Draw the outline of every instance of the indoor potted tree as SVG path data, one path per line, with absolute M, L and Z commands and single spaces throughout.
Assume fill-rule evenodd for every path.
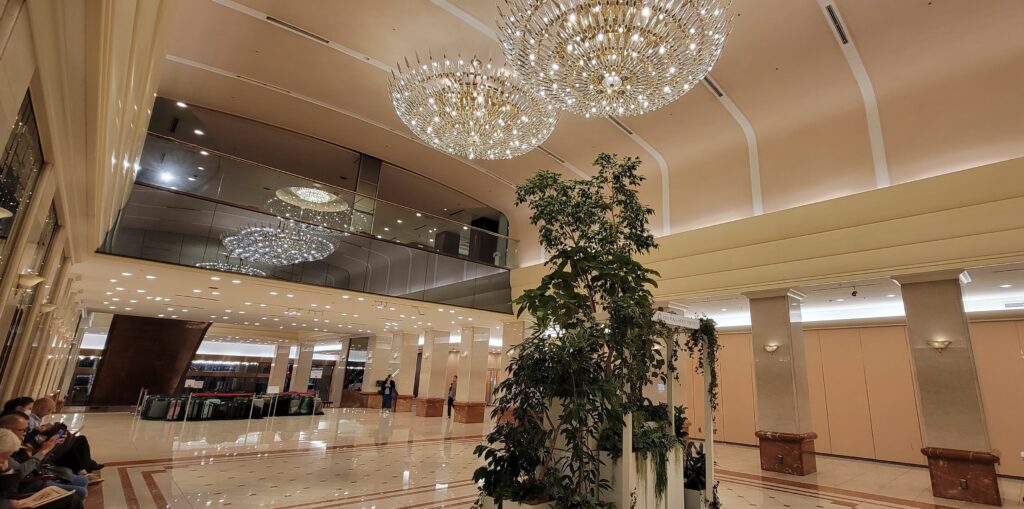
M 616 505 L 606 497 L 611 482 L 603 475 L 598 440 L 606 428 L 623 430 L 628 415 L 643 404 L 643 386 L 664 376 L 665 356 L 657 346 L 676 333 L 669 327 L 654 320 L 653 272 L 634 259 L 657 246 L 646 224 L 653 211 L 639 202 L 637 188 L 644 178 L 637 171 L 639 159 L 602 154 L 594 162 L 599 172 L 589 179 L 565 180 L 555 172 L 541 171 L 517 188 L 517 205 L 526 204 L 532 209 L 531 222 L 538 227 L 541 246 L 550 256 L 545 265 L 550 269 L 537 288 L 528 290 L 515 300 L 520 315 L 528 313 L 535 323 L 524 341 L 513 349 L 506 379 L 497 386 L 493 417 L 508 416 L 488 435 L 487 444 L 476 447 L 485 464 L 476 471 L 473 478 L 480 483 L 482 498 L 497 504 L 545 502 L 556 508 L 610 508 Z

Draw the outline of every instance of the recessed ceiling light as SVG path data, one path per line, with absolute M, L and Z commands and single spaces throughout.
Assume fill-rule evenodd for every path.
M 135 299 L 130 299 L 129 302 L 132 303 L 136 303 L 139 302 Z
M 165 317 L 165 315 L 163 314 L 159 314 L 156 316 L 163 318 L 161 317 Z
M 125 307 L 127 308 L 123 308 L 127 311 L 129 311 L 133 309 L 130 307 Z
M 347 295 L 342 295 L 341 298 L 344 299 L 348 299 L 351 297 Z
M 159 174 L 159 179 L 164 182 L 170 182 L 174 180 L 175 178 L 173 174 L 169 172 L 164 171 Z
M 365 301 L 365 298 L 361 297 L 357 298 L 358 301 Z
M 137 293 L 145 293 L 145 290 L 143 289 L 136 289 Z
M 999 288 L 1009 288 L 1013 286 L 1010 284 L 1003 284 L 999 286 L 1001 287 Z
M 187 180 L 190 181 L 194 181 L 197 180 L 193 177 L 188 177 Z
M 111 295 L 114 293 L 109 291 L 104 293 L 106 294 L 104 295 Z
M 212 291 L 211 294 L 214 295 L 220 295 L 220 292 L 216 291 Z
M 146 275 L 145 278 L 151 280 L 153 280 L 157 278 L 156 276 L 152 275 Z
M 132 273 L 126 272 L 121 272 L 122 276 L 128 277 L 132 276 Z
M 124 288 L 122 287 L 116 287 L 115 290 L 118 291 L 124 291 Z
M 209 154 L 209 152 L 201 149 L 200 154 L 204 156 L 208 156 Z
M 892 298 L 896 297 L 896 295 L 894 294 L 889 294 L 885 297 Z
M 115 279 L 110 279 L 109 282 L 114 283 L 115 283 L 119 280 Z
M 416 217 L 422 217 L 422 214 L 417 212 L 416 215 Z
M 839 298 L 835 300 L 838 302 L 842 302 L 846 300 L 843 298 Z
M 200 293 L 203 291 L 200 289 L 193 289 L 192 292 L 195 293 Z
M 400 219 L 397 219 L 396 222 L 400 224 L 404 222 Z
M 221 278 L 217 276 L 211 276 L 210 279 L 214 281 L 219 281 Z
M 294 296 L 293 294 L 286 294 L 286 297 L 291 298 L 295 297 Z
M 171 318 L 178 318 L 178 316 L 176 315 L 172 315 Z
M 239 284 L 242 282 L 239 280 L 232 280 L 231 283 L 235 284 Z
M 278 293 L 274 291 L 270 291 L 272 292 L 269 292 L 269 294 L 274 296 L 278 295 Z
M 726 308 L 721 308 L 721 311 L 728 311 L 728 309 Z
M 187 104 L 181 101 L 177 101 L 176 104 L 179 108 L 186 108 L 187 106 Z
M 200 135 L 201 136 L 205 134 L 204 131 L 203 131 L 199 129 L 195 129 L 194 132 L 196 135 Z
M 113 298 L 110 300 L 114 301 L 118 301 L 121 299 L 117 298 Z

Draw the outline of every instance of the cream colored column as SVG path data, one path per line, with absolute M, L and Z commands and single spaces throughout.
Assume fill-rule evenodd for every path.
M 419 395 L 416 401 L 416 415 L 430 417 L 442 416 L 446 402 L 448 383 L 445 376 L 450 345 L 450 333 L 446 331 L 427 330 L 424 337 L 423 354 L 420 371 Z
M 466 423 L 474 423 L 483 422 L 485 416 L 486 394 L 490 332 L 489 328 L 473 326 L 464 326 L 461 330 L 461 345 L 459 358 L 458 379 L 454 408 L 454 418 L 457 422 Z
M 55 331 L 51 331 L 51 323 L 62 321 L 64 313 L 71 299 L 71 289 L 75 280 L 66 276 L 70 267 L 70 262 L 62 265 L 56 276 L 52 278 L 53 290 L 48 299 L 44 297 L 39 305 L 40 309 L 39 322 L 30 332 L 30 342 L 36 345 L 31 353 L 29 365 L 37 365 L 45 363 L 47 359 L 51 359 L 54 348 Z M 48 369 L 37 369 L 26 373 L 25 385 L 22 390 L 27 390 L 29 394 L 38 394 Z M 48 303 L 58 306 L 46 314 L 42 312 L 41 307 Z M 58 258 L 63 258 L 63 251 L 56 252 Z M 50 280 L 49 276 L 43 275 Z M 55 318 L 59 315 L 59 319 Z
M 392 371 L 393 349 L 392 350 L 394 337 L 391 333 L 372 337 L 368 343 L 368 357 L 367 370 L 364 376 L 363 393 L 367 408 L 382 408 L 382 398 L 378 391 L 376 382 L 384 380 Z
M 991 448 L 966 314 L 963 305 L 960 270 L 955 270 L 893 277 L 900 285 L 905 313 L 924 444 L 922 451 L 928 458 L 934 496 L 998 504 L 1000 500 L 994 464 L 998 459 Z
M 291 344 L 277 344 L 275 347 L 275 355 L 268 378 L 268 392 L 272 390 L 276 387 L 276 392 L 281 392 L 283 389 L 287 372 L 287 368 L 290 362 L 290 354 Z
M 308 388 L 312 365 L 314 350 L 314 343 L 300 343 L 298 349 L 298 355 L 295 364 L 293 368 L 289 386 L 291 391 L 296 392 L 305 392 Z
M 762 470 L 805 476 L 816 471 L 813 441 L 816 437 L 812 427 L 805 346 L 802 333 L 801 302 L 804 295 L 789 289 L 746 293 L 750 306 L 752 338 L 757 404 L 757 428 Z
M 413 392 L 416 381 L 416 367 L 419 354 L 419 335 L 410 333 L 395 333 L 394 344 L 398 345 L 399 359 L 398 373 L 396 379 L 398 399 L 395 408 L 397 412 L 408 412 L 412 411 Z
M 17 289 L 18 276 L 25 270 L 25 266 L 31 258 L 29 248 L 34 245 L 30 237 L 33 233 L 33 225 L 44 220 L 49 211 L 56 190 L 55 171 L 52 165 L 48 163 L 43 166 L 39 173 L 31 201 L 24 213 L 24 217 L 8 242 L 14 242 L 3 276 L 0 280 L 0 330 L 6 331 L 10 328 L 20 293 L 26 291 Z M 14 345 L 15 350 L 8 361 L 5 373 L 0 373 L 4 382 L 0 386 L 0 400 L 6 401 L 14 396 L 15 385 L 9 381 L 17 379 L 13 376 L 13 370 L 21 368 L 24 362 L 24 341 Z
M 524 341 L 526 325 L 524 321 L 510 321 L 503 322 L 501 330 L 502 336 L 502 348 L 501 363 L 499 367 L 498 378 L 499 382 L 507 378 L 507 368 L 512 357 L 510 350 Z
M 337 354 L 329 392 L 330 401 L 337 407 L 341 405 L 343 394 L 344 381 L 346 370 L 350 341 L 348 338 L 341 340 L 339 353 Z
M 33 336 L 42 331 L 39 322 L 45 319 L 45 314 L 40 311 L 48 296 L 43 285 L 49 284 L 57 286 L 53 290 L 63 290 L 65 282 L 63 279 L 66 275 L 70 263 L 61 264 L 62 257 L 68 234 L 67 229 L 59 226 L 45 254 L 46 259 L 39 274 L 45 281 L 35 286 L 32 303 L 26 317 L 21 323 L 19 332 L 16 337 L 16 347 L 8 366 L 8 375 L 4 377 L 12 386 L 17 394 L 26 395 L 23 391 L 28 390 L 33 377 L 42 369 L 39 353 L 48 345 Z M 60 275 L 61 279 L 57 279 L 58 267 L 61 266 Z M 24 242 L 28 239 L 19 239 Z

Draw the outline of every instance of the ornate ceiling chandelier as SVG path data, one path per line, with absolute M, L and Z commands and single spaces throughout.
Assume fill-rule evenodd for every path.
M 290 265 L 302 262 L 320 260 L 333 253 L 337 246 L 337 237 L 332 231 L 316 226 L 283 219 L 278 226 L 262 225 L 253 225 L 241 228 L 238 232 L 221 240 L 232 256 L 250 262 L 277 265 Z
M 553 102 L 557 107 L 588 117 L 594 115 L 638 115 L 650 112 L 674 101 L 687 92 L 708 73 L 720 55 L 729 27 L 725 9 L 718 0 L 506 0 L 507 12 L 501 12 L 500 41 L 508 61 L 525 84 Z
M 443 61 L 430 60 L 412 67 L 407 60 L 404 70 L 400 65 L 398 74 L 393 74 L 389 84 L 392 100 L 398 116 L 417 136 L 431 146 L 453 155 L 474 159 L 509 159 L 526 153 L 544 142 L 553 130 L 557 120 L 557 114 L 550 102 L 525 88 L 510 70 L 473 58 L 467 61 L 460 57 L 454 60 L 444 57 Z
M 266 277 L 267 273 L 262 270 L 242 263 L 232 263 L 228 261 L 216 261 L 214 262 L 201 262 L 195 264 L 196 267 L 224 272 L 228 272 L 260 277 Z
M 284 187 L 275 192 L 276 197 L 286 203 L 304 209 L 328 213 L 335 213 L 347 211 L 350 205 L 337 194 L 320 188 L 312 187 Z

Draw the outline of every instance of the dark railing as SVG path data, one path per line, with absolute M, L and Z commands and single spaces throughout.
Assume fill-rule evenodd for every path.
M 418 248 L 396 240 L 387 241 L 341 230 L 323 230 L 336 249 L 323 259 L 287 265 L 254 264 L 232 257 L 221 240 L 250 225 L 309 225 L 248 208 L 235 206 L 183 193 L 142 184 L 136 184 L 114 227 L 108 234 L 98 252 L 187 266 L 221 262 L 231 270 L 241 267 L 252 275 L 313 285 L 507 313 L 512 312 L 509 270 L 489 264 Z

